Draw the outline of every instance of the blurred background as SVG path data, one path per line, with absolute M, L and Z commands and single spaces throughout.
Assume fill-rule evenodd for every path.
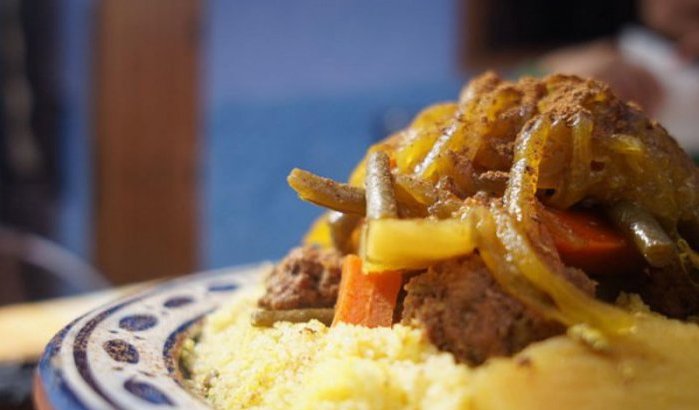
M 672 90 L 662 89 L 664 79 L 653 75 L 654 64 L 642 61 L 635 67 L 644 83 L 639 88 L 605 77 L 605 70 L 626 74 L 625 68 L 661 48 L 670 37 L 654 33 L 644 21 L 642 4 L 660 2 L 609 1 L 561 2 L 541 0 L 336 1 L 307 0 L 258 2 L 209 0 L 3 0 L 0 4 L 0 84 L 3 92 L 0 113 L 0 226 L 8 244 L 25 236 L 54 253 L 55 263 L 43 267 L 56 269 L 52 283 L 39 283 L 30 275 L 10 275 L 13 266 L 4 267 L 0 304 L 78 290 L 108 282 L 116 284 L 277 258 L 297 242 L 319 210 L 297 200 L 284 178 L 294 165 L 343 180 L 370 144 L 403 127 L 420 108 L 437 101 L 453 99 L 470 76 L 490 67 L 510 76 L 562 70 L 605 78 L 656 115 Z M 684 70 L 696 75 L 696 67 L 689 60 Z M 685 123 L 667 123 L 681 134 Z M 687 104 L 689 109 L 693 118 L 699 104 Z M 82 262 L 84 272 L 70 272 Z M 695 149 L 689 137 L 686 148 Z M 690 0 L 667 0 L 666 4 Z
M 121 284 L 278 258 L 297 242 L 320 210 L 298 200 L 284 179 L 293 166 L 334 178 L 345 179 L 368 145 L 405 126 L 421 106 L 456 98 L 460 88 L 471 76 L 489 68 L 511 77 L 561 71 L 606 79 L 623 96 L 634 99 L 662 121 L 689 151 L 698 153 L 699 85 L 699 2 L 691 0 L 596 0 L 563 2 L 551 0 L 383 0 L 323 1 L 161 0 L 0 0 L 0 299 L 0 305 L 67 295 Z

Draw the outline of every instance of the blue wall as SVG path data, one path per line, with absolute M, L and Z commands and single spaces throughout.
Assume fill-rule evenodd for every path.
M 344 180 L 369 145 L 384 135 L 381 116 L 389 107 L 412 113 L 428 102 L 450 98 L 454 100 L 458 84 L 437 84 L 426 87 L 403 87 L 409 91 L 399 92 L 393 89 L 375 90 L 371 93 L 341 98 L 309 98 L 286 102 L 258 104 L 225 103 L 212 112 L 207 134 L 209 143 L 203 164 L 205 171 L 203 198 L 204 202 L 202 249 L 205 267 L 214 267 L 269 258 L 279 257 L 299 240 L 314 217 L 320 213 L 318 208 L 300 201 L 286 183 L 285 177 L 293 167 L 300 167 L 327 176 Z
M 427 103 L 456 97 L 461 82 L 456 73 L 456 0 L 350 0 L 296 0 L 292 1 L 208 0 L 203 29 L 201 133 L 204 144 L 201 154 L 201 268 L 209 268 L 279 257 L 298 240 L 319 210 L 298 200 L 284 179 L 294 165 L 343 180 L 367 147 Z M 90 177 L 91 105 L 91 52 L 96 0 L 61 0 L 60 32 L 63 118 L 62 135 L 63 189 L 59 242 L 88 259 L 91 252 Z
M 390 112 L 413 112 L 433 101 L 456 98 L 460 83 L 456 76 L 456 1 L 353 0 L 349 1 L 299 0 L 289 2 L 215 1 L 210 2 L 204 61 L 205 97 L 204 125 L 207 144 L 203 160 L 202 257 L 206 268 L 278 257 L 297 242 L 319 210 L 298 200 L 284 180 L 290 169 L 296 166 L 343 180 L 369 144 L 382 137 L 388 131 L 383 119 Z
M 90 106 L 92 29 L 95 1 L 91 0 L 59 0 L 60 6 L 56 8 L 60 10 L 58 35 L 60 48 L 59 52 L 60 100 L 61 111 L 60 124 L 61 151 L 59 155 L 61 174 L 61 196 L 59 200 L 58 242 L 87 260 L 91 252 L 90 202 L 91 198 L 90 178 L 91 104 Z
M 207 102 L 216 106 L 229 100 L 278 99 L 312 95 L 343 95 L 352 90 L 363 90 L 445 79 L 456 71 L 456 0 L 343 0 L 245 1 L 211 0 L 208 7 L 204 45 L 206 52 L 204 63 Z

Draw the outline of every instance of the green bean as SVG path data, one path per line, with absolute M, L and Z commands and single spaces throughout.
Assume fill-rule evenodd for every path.
M 381 151 L 377 151 L 370 154 L 367 161 L 367 166 L 365 183 L 366 199 L 366 214 L 368 219 L 374 219 L 393 218 L 397 217 L 398 213 L 393 184 L 393 179 L 390 172 L 389 157 Z
M 660 224 L 652 215 L 640 207 L 630 202 L 623 201 L 616 204 L 608 209 L 608 214 L 613 223 L 632 241 L 650 265 L 656 267 L 666 267 L 676 262 L 678 257 L 673 240 L 669 237 Z
M 330 179 L 319 176 L 304 170 L 294 169 L 287 178 L 290 185 L 299 195 L 304 200 L 344 214 L 365 216 L 365 192 L 363 188 L 350 186 Z M 400 197 L 400 192 L 396 192 L 399 216 L 406 217 L 423 217 L 427 215 L 427 208 L 432 202 L 421 205 L 424 199 L 415 198 L 417 195 L 412 187 L 410 192 Z M 437 200 L 438 196 L 434 188 L 425 183 L 420 182 L 423 190 L 427 189 L 431 190 L 433 199 Z M 400 188 L 396 186 L 397 191 Z
M 335 248 L 344 254 L 350 253 L 355 250 L 352 248 L 351 237 L 354 230 L 358 225 L 362 219 L 361 216 L 353 214 L 347 214 L 335 211 L 330 211 L 328 214 L 328 224 L 330 231 L 332 241 Z
M 258 309 L 252 313 L 251 320 L 253 325 L 259 327 L 271 327 L 274 323 L 284 321 L 294 323 L 303 323 L 315 319 L 328 326 L 331 324 L 334 316 L 334 309 L 330 308 L 310 308 L 306 309 L 272 310 Z
M 296 168 L 291 171 L 287 179 L 288 183 L 298 194 L 300 198 L 311 203 L 345 213 L 349 213 L 361 215 L 365 214 L 366 203 L 364 189 L 354 187 L 326 178 L 319 176 L 307 171 Z
M 293 169 L 287 179 L 290 185 L 302 199 L 341 213 L 364 216 L 366 207 L 365 192 L 363 188 L 350 186 L 300 169 Z M 398 217 L 423 217 L 436 214 L 440 217 L 444 217 L 461 207 L 462 203 L 457 197 L 445 191 L 441 192 L 430 184 L 413 177 L 399 174 L 395 176 L 394 187 L 394 197 L 397 204 Z

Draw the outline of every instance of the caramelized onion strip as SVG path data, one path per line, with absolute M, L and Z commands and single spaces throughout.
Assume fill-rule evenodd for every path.
M 504 289 L 523 303 L 535 310 L 547 318 L 563 323 L 570 324 L 565 315 L 560 312 L 549 296 L 533 286 L 529 281 L 520 274 L 516 267 L 507 257 L 506 251 L 497 237 L 495 222 L 488 209 L 473 210 L 477 216 L 476 232 L 479 252 L 481 257 L 491 273 Z
M 593 326 L 601 330 L 616 333 L 628 331 L 634 324 L 633 317 L 619 309 L 589 297 L 565 279 L 562 273 L 564 266 L 558 257 L 544 259 L 532 242 L 541 239 L 536 225 L 538 204 L 536 196 L 540 165 L 543 157 L 545 147 L 552 125 L 549 117 L 541 116 L 527 126 L 517 138 L 513 164 L 507 189 L 504 198 L 505 209 L 493 205 L 491 209 L 497 228 L 497 235 L 504 248 L 507 259 L 531 284 L 546 294 L 553 300 L 567 325 L 582 323 Z
M 631 315 L 611 305 L 599 301 L 585 294 L 571 283 L 565 279 L 562 273 L 563 267 L 559 260 L 553 264 L 544 260 L 533 246 L 521 225 L 513 216 L 506 212 L 493 206 L 492 210 L 497 226 L 497 234 L 510 260 L 521 274 L 537 288 L 546 293 L 554 302 L 565 319 L 564 323 L 568 325 L 583 323 L 594 327 L 600 330 L 615 333 L 623 333 L 631 330 L 635 322 Z
M 543 157 L 544 149 L 551 127 L 551 120 L 546 116 L 541 116 L 533 122 L 528 123 L 526 128 L 522 131 L 516 139 L 514 157 L 507 188 L 503 197 L 504 203 L 508 210 L 518 221 L 528 225 L 534 216 L 539 172 L 539 167 Z

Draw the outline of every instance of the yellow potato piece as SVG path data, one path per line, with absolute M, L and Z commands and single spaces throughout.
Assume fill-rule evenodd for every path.
M 645 317 L 639 320 L 635 334 L 611 340 L 611 350 L 607 353 L 595 352 L 588 347 L 567 337 L 559 337 L 532 345 L 513 359 L 494 359 L 476 372 L 471 387 L 475 393 L 473 407 L 480 410 L 577 409 L 596 410 L 630 409 L 641 410 L 671 409 L 675 410 L 699 408 L 699 390 L 696 385 L 699 375 L 699 326 L 653 317 Z
M 370 221 L 366 226 L 364 255 L 368 271 L 379 271 L 399 269 L 413 269 L 426 267 L 438 261 L 470 253 L 474 250 L 475 244 L 473 228 L 470 222 L 457 219 L 434 220 L 430 219 L 383 219 Z

